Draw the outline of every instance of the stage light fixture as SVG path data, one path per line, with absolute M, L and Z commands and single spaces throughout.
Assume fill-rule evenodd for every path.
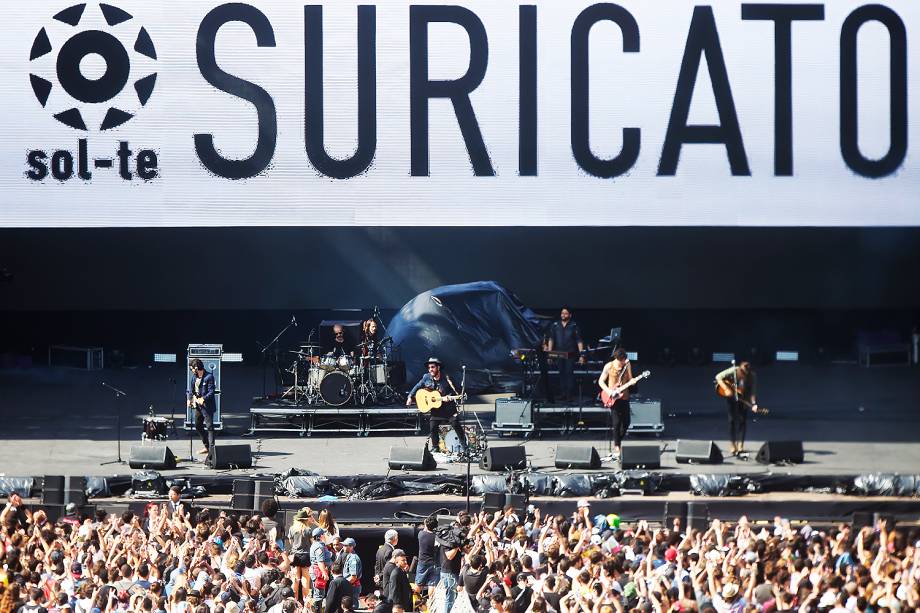
M 164 353 L 155 353 L 153 360 L 156 363 L 176 363 L 177 359 L 176 354 Z
M 712 362 L 716 363 L 723 362 L 732 362 L 735 358 L 735 354 L 730 352 L 714 352 L 712 355 Z
M 776 352 L 775 360 L 778 362 L 797 362 L 799 359 L 799 355 L 798 351 L 783 350 Z
M 222 354 L 221 359 L 222 362 L 243 362 L 243 357 L 242 353 L 234 353 L 226 352 Z

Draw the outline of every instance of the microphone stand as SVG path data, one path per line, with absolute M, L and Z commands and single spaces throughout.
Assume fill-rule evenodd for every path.
M 266 395 L 266 388 L 265 371 L 266 367 L 267 351 L 274 346 L 289 328 L 297 325 L 296 319 L 293 315 L 291 321 L 266 345 L 262 346 L 260 351 L 262 359 L 263 399 Z M 277 349 L 275 353 L 277 364 Z
M 470 497 L 471 481 L 471 453 L 469 441 L 467 440 L 465 445 L 466 449 L 466 511 L 469 515 L 471 507 Z M 460 401 L 465 412 L 465 393 L 466 371 L 466 366 L 465 363 L 462 367 L 461 390 L 461 394 Z
M 123 464 L 125 463 L 121 456 L 121 403 L 118 402 L 119 398 L 128 396 L 125 392 L 102 381 L 101 385 L 114 393 L 114 398 L 116 410 L 117 449 L 117 459 L 101 463 L 100 465 L 106 465 L 114 463 Z

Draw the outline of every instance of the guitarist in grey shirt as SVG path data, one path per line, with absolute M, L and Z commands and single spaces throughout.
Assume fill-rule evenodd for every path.
M 459 393 L 448 375 L 441 372 L 442 362 L 435 357 L 430 357 L 426 363 L 428 371 L 410 391 L 405 406 L 410 407 L 415 400 L 415 393 L 423 387 L 427 390 L 440 392 L 440 396 L 459 395 Z M 464 431 L 459 424 L 457 412 L 457 404 L 453 401 L 443 403 L 440 407 L 431 410 L 430 417 L 430 435 L 431 449 L 437 452 L 439 444 L 439 425 L 450 423 L 458 437 L 460 442 L 465 450 L 467 442 Z

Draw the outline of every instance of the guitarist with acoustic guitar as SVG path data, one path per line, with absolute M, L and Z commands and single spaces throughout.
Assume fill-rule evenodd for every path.
M 717 391 L 720 395 L 726 398 L 730 428 L 731 450 L 732 455 L 739 456 L 745 453 L 744 446 L 748 408 L 755 414 L 760 412 L 756 399 L 756 376 L 749 362 L 744 361 L 736 366 L 733 360 L 732 366 L 716 374 Z
M 617 348 L 613 355 L 613 360 L 605 364 L 598 380 L 605 406 L 611 410 L 614 450 L 614 459 L 619 458 L 621 451 L 621 444 L 626 435 L 630 422 L 630 407 L 629 403 L 630 387 L 623 385 L 629 382 L 635 383 L 630 364 L 626 352 L 623 348 Z
M 461 444 L 465 450 L 467 443 L 465 434 L 458 421 L 456 400 L 461 396 L 449 376 L 441 371 L 442 362 L 435 357 L 430 357 L 426 363 L 428 371 L 410 391 L 406 403 L 407 408 L 416 400 L 416 393 L 424 389 L 427 393 L 423 394 L 425 406 L 419 406 L 420 411 L 424 412 L 428 411 L 430 416 L 430 434 L 431 450 L 436 451 L 439 447 L 439 425 L 449 423 L 458 437 Z

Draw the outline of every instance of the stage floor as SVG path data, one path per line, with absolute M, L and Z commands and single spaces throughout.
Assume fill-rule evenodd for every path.
M 770 471 L 804 475 L 857 474 L 875 472 L 918 473 L 920 462 L 920 370 L 908 367 L 861 368 L 852 364 L 819 366 L 779 364 L 759 368 L 760 398 L 772 414 L 749 420 L 747 449 L 754 453 L 765 440 L 803 439 L 806 463 L 794 466 L 772 467 L 732 458 L 717 466 L 676 464 L 676 439 L 713 440 L 726 452 L 728 444 L 724 401 L 713 394 L 711 382 L 718 367 L 651 368 L 654 376 L 643 384 L 642 395 L 662 399 L 665 429 L 661 435 L 630 436 L 631 440 L 656 441 L 664 448 L 661 470 L 670 473 L 761 473 Z M 0 371 L 0 472 L 12 477 L 48 474 L 106 475 L 131 473 L 127 465 L 107 463 L 117 458 L 116 407 L 113 397 L 100 385 L 104 381 L 129 393 L 122 402 L 122 459 L 127 461 L 131 446 L 140 443 L 141 421 L 151 403 L 159 416 L 169 416 L 170 407 L 176 407 L 180 437 L 168 443 L 181 460 L 177 472 L 209 474 L 201 462 L 189 462 L 190 452 L 202 446 L 183 429 L 183 390 L 174 388 L 171 377 L 184 381 L 182 368 L 173 365 L 93 372 L 42 368 Z M 232 473 L 279 472 L 295 467 L 329 475 L 386 473 L 390 446 L 422 447 L 426 437 L 384 433 L 361 437 L 350 434 L 325 434 L 302 437 L 295 433 L 259 432 L 254 436 L 242 436 L 249 430 L 251 399 L 262 391 L 262 370 L 242 365 L 226 365 L 223 384 L 224 430 L 217 435 L 220 443 L 247 442 L 256 454 L 256 467 Z M 534 469 L 553 473 L 554 450 L 561 445 L 595 445 L 603 456 L 609 445 L 603 433 L 593 432 L 563 437 L 547 434 L 538 439 L 488 437 L 491 445 L 523 445 Z M 482 397 L 470 405 L 486 427 L 490 426 L 493 397 Z M 439 464 L 438 472 L 465 473 L 466 464 Z M 608 462 L 603 469 L 617 469 L 618 465 Z M 473 474 L 483 472 L 473 465 Z

